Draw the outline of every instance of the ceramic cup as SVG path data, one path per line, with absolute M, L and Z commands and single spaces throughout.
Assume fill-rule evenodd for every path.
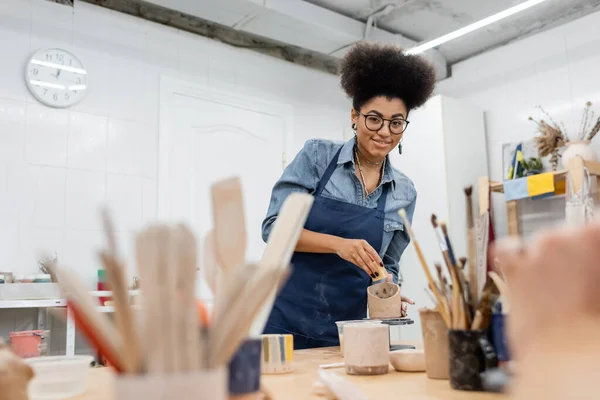
M 227 368 L 220 368 L 215 370 L 199 371 L 191 373 L 186 373 L 167 375 L 155 375 L 151 374 L 138 376 L 128 375 L 119 375 L 115 381 L 115 400 L 143 399 L 148 400 L 179 399 L 212 400 L 228 400 L 227 381 Z
M 425 359 L 426 365 L 426 373 L 429 379 L 448 379 L 449 375 L 448 350 L 449 352 L 448 337 L 448 330 L 439 312 L 434 310 L 422 309 L 420 311 L 421 326 L 424 344 Z
M 485 331 L 479 330 L 474 331 L 468 330 L 448 330 L 449 348 L 449 375 L 451 387 L 456 390 L 475 391 L 483 391 L 483 384 L 481 375 L 487 369 L 491 369 L 497 367 L 497 359 L 492 347 L 487 339 Z
M 508 346 L 508 342 L 506 333 L 505 320 L 505 315 L 500 313 L 496 313 L 492 315 L 491 328 L 491 335 L 492 343 L 496 352 L 499 361 L 504 362 L 510 361 L 510 355 Z
M 389 327 L 384 324 L 347 324 L 344 328 L 344 361 L 347 374 L 356 375 L 377 375 L 388 373 L 390 359 L 389 352 Z
M 369 318 L 374 319 L 379 319 L 400 318 L 402 315 L 401 309 L 402 305 L 399 285 L 388 282 L 384 282 L 368 286 L 367 291 Z
M 260 385 L 262 338 L 249 338 L 244 341 L 229 362 L 229 374 L 228 387 L 230 399 L 243 399 L 248 398 L 248 395 L 259 393 Z
M 261 336 L 262 343 L 261 372 L 264 374 L 278 374 L 287 373 L 292 371 L 293 354 L 294 346 L 293 335 L 289 334 L 265 334 Z

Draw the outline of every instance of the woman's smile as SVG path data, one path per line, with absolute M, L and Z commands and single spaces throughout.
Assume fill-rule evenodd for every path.
M 371 140 L 376 148 L 382 150 L 384 150 L 388 148 L 392 143 L 392 141 L 391 140 L 387 140 L 375 138 L 371 138 Z

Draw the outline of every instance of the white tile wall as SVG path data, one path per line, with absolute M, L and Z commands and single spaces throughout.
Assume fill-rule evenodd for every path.
M 98 265 L 95 252 L 103 242 L 98 207 L 105 202 L 111 207 L 117 226 L 117 238 L 131 268 L 128 275 L 134 275 L 133 231 L 157 217 L 157 195 L 159 87 L 161 73 L 290 104 L 296 114 L 294 130 L 294 148 L 299 149 L 307 138 L 320 136 L 341 140 L 349 122 L 349 103 L 339 89 L 338 78 L 249 51 L 237 49 L 214 41 L 78 1 L 73 8 L 42 0 L 0 0 L 0 46 L 4 55 L 0 69 L 0 269 L 35 274 L 40 250 L 56 253 L 64 263 L 78 272 L 91 288 L 95 288 Z M 80 58 L 89 72 L 90 89 L 83 101 L 70 109 L 56 110 L 37 103 L 27 90 L 23 77 L 25 64 L 32 53 L 42 47 L 60 47 L 71 51 Z M 0 320 L 9 322 L 7 326 L 0 324 L 2 334 L 14 329 L 13 322 L 24 319 L 11 312 L 2 314 Z M 62 338 L 51 342 L 62 347 Z M 53 329 L 61 330 L 61 324 L 54 323 Z
M 483 54 L 453 66 L 452 77 L 438 84 L 437 92 L 451 96 L 467 99 L 485 110 L 488 147 L 489 171 L 490 177 L 495 180 L 502 180 L 502 143 L 531 139 L 536 133 L 535 125 L 526 119 L 531 115 L 538 117 L 537 105 L 541 105 L 558 121 L 564 121 L 567 130 L 576 131 L 586 100 L 595 103 L 596 114 L 600 114 L 600 81 L 597 74 L 600 69 L 600 31 L 596 28 L 600 23 L 600 13 L 595 13 L 570 23 Z M 528 235 L 539 228 L 564 218 L 564 199 L 522 202 L 521 206 L 523 234 Z M 493 194 L 496 234 L 501 236 L 507 233 L 505 206 L 502 194 Z M 596 140 L 593 146 L 600 152 L 600 141 Z
M 337 78 L 252 52 L 237 49 L 190 34 L 80 2 L 73 8 L 40 0 L 0 1 L 0 45 L 6 56 L 0 67 L 0 229 L 1 244 L 0 263 L 4 268 L 33 274 L 36 270 L 36 251 L 44 249 L 56 253 L 84 275 L 92 288 L 95 284 L 95 270 L 98 266 L 93 252 L 101 242 L 98 206 L 106 201 L 112 209 L 122 241 L 127 243 L 133 231 L 156 218 L 157 202 L 159 79 L 162 73 L 185 77 L 206 84 L 229 88 L 291 104 L 297 113 L 294 141 L 297 149 L 308 137 L 321 136 L 342 139 L 342 125 L 348 121 L 348 103 L 339 91 Z M 30 54 L 41 47 L 61 47 L 72 51 L 82 60 L 90 75 L 90 91 L 81 103 L 68 110 L 55 110 L 37 103 L 28 92 L 23 79 L 23 69 Z

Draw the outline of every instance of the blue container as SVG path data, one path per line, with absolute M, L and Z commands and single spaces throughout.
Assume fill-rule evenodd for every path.
M 260 387 L 261 365 L 262 341 L 261 337 L 256 339 L 246 339 L 234 355 L 229 364 L 229 378 L 228 387 L 230 395 L 244 395 L 258 392 Z
M 506 331 L 505 324 L 505 315 L 500 313 L 495 313 L 492 315 L 491 328 L 491 335 L 492 343 L 494 347 L 497 354 L 498 360 L 502 362 L 506 361 L 510 361 L 510 356 Z

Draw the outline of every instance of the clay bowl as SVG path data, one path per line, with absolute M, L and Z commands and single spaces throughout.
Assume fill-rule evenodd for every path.
M 367 289 L 369 314 L 369 318 L 374 319 L 381 319 L 400 318 L 402 313 L 401 310 L 401 301 L 400 288 L 397 284 L 386 282 L 370 285 Z
M 424 349 L 404 349 L 402 350 L 390 351 L 390 362 L 395 370 L 401 372 L 426 372 Z

